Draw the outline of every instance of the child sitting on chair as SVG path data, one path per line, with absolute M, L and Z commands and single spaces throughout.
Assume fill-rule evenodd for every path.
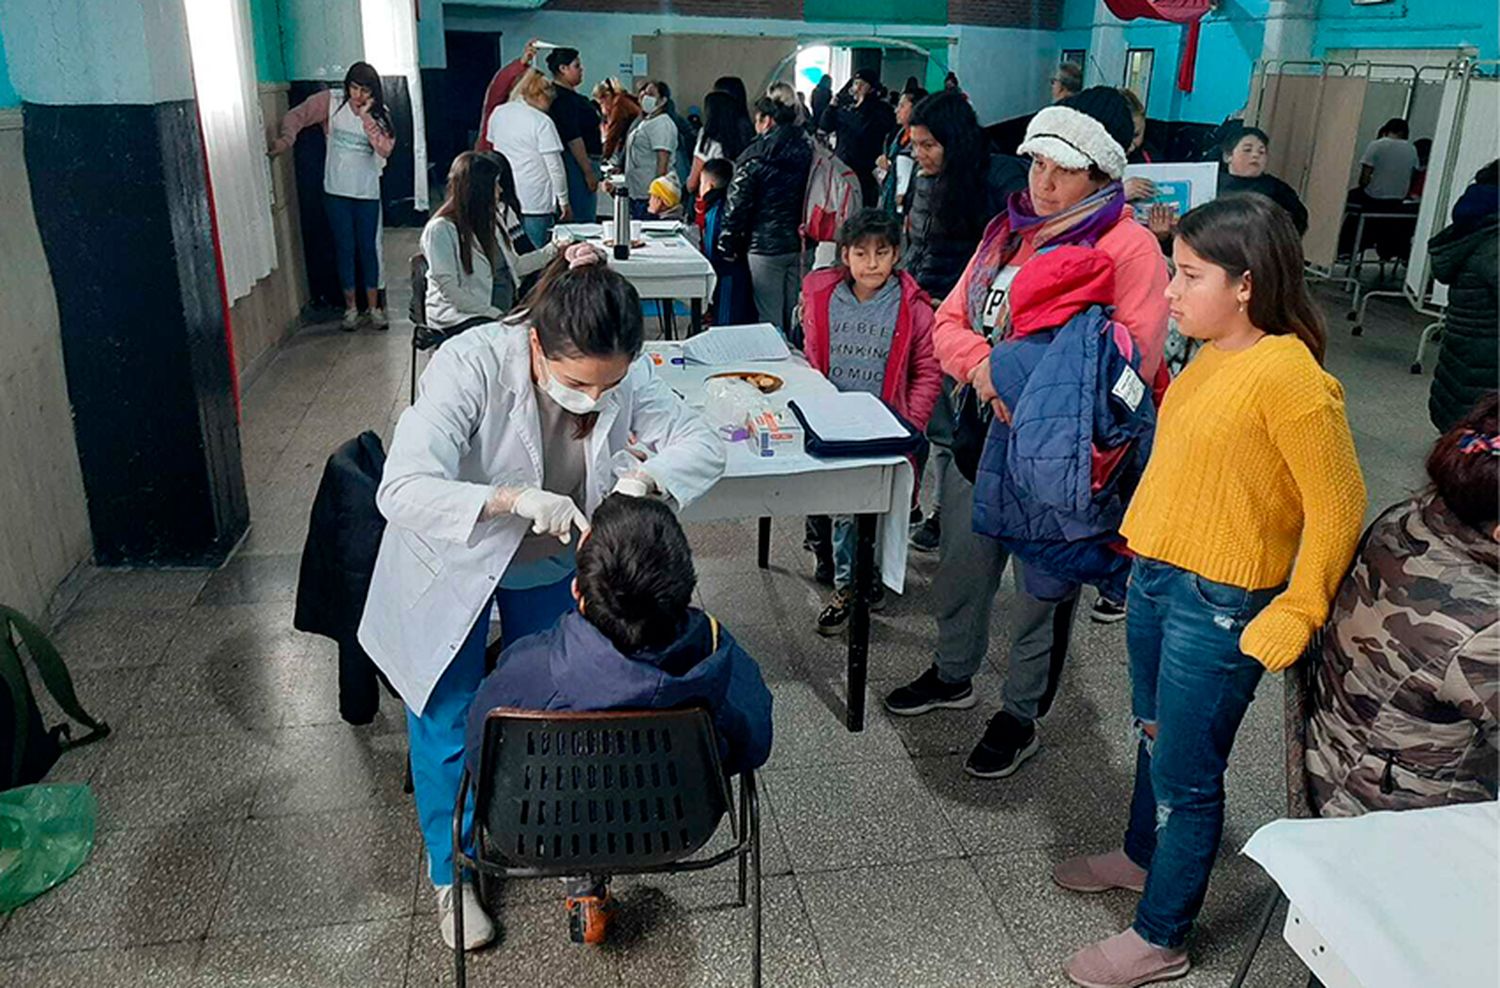
M 591 529 L 578 544 L 573 592 L 579 609 L 562 617 L 551 629 L 520 639 L 503 652 L 496 667 L 482 683 L 468 714 L 466 755 L 471 773 L 477 771 L 486 715 L 494 708 L 581 711 L 665 709 L 696 705 L 706 709 L 713 722 L 724 770 L 731 775 L 763 765 L 769 755 L 772 737 L 771 698 L 758 665 L 712 617 L 690 605 L 696 578 L 686 535 L 670 509 L 659 501 L 618 494 L 606 498 L 594 512 Z M 608 875 L 591 875 L 567 880 L 567 904 L 574 941 L 602 943 L 609 909 Z

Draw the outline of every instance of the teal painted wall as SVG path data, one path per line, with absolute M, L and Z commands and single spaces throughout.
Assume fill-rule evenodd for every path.
M 1213 17 L 1205 19 L 1200 33 L 1193 92 L 1183 93 L 1176 86 L 1185 29 L 1176 24 L 1134 22 L 1124 28 L 1125 47 L 1154 49 L 1153 73 L 1148 100 L 1148 116 L 1155 119 L 1217 123 L 1245 104 L 1253 63 L 1260 57 L 1264 36 L 1264 20 L 1247 16 Z M 1230 9 L 1237 14 L 1242 5 Z
M 437 0 L 425 0 L 420 5 L 420 15 L 417 22 L 417 31 L 419 62 L 419 67 L 423 69 L 437 69 L 446 68 L 445 22 L 443 4 Z
M 278 83 L 288 81 L 282 51 L 282 26 L 279 0 L 249 0 L 249 5 L 258 80 L 264 83 Z
M 1445 48 L 1471 45 L 1478 48 L 1481 57 L 1492 59 L 1500 55 L 1500 13 L 1494 0 L 1398 0 L 1389 4 L 1356 7 L 1347 0 L 1321 0 L 1314 40 L 1315 53 L 1320 54 L 1330 48 Z
M 0 108 L 16 107 L 20 105 L 20 99 L 10 80 L 4 49 L 4 39 L 0 36 Z

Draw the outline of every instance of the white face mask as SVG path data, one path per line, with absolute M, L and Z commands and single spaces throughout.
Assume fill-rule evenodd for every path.
M 643 111 L 648 114 L 654 112 L 658 106 L 658 98 L 650 94 L 643 94 L 640 100 L 640 104 Z
M 582 392 L 563 385 L 550 375 L 544 387 L 546 394 L 563 409 L 573 414 L 582 416 L 596 411 L 604 396 L 602 393 L 598 400 Z

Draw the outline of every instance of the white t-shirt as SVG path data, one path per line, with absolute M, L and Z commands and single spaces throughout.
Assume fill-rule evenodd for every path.
M 1419 156 L 1413 144 L 1406 140 L 1392 137 L 1383 137 L 1374 141 L 1368 146 L 1360 160 L 1361 166 L 1370 166 L 1373 170 L 1371 178 L 1364 191 L 1370 198 L 1399 200 L 1405 198 L 1409 192 L 1414 172 L 1419 166 Z
M 511 167 L 522 212 L 528 215 L 544 215 L 553 213 L 558 205 L 567 202 L 566 180 L 561 157 L 563 146 L 554 122 L 548 115 L 521 101 L 512 101 L 499 105 L 492 111 L 486 130 L 487 136 L 496 151 L 504 155 Z
M 987 294 L 982 312 L 983 328 L 987 336 L 993 336 L 995 330 L 1000 329 L 1000 317 L 1008 297 L 1009 290 L 1020 269 L 1019 265 L 1011 264 L 1002 268 L 996 275 Z
M 626 139 L 626 183 L 630 198 L 641 200 L 649 198 L 649 186 L 657 176 L 657 151 L 667 151 L 669 158 L 669 172 L 671 158 L 675 155 L 678 145 L 678 134 L 676 126 L 668 115 L 662 114 L 653 117 L 642 118 L 633 126 Z
M 723 147 L 721 143 L 704 135 L 700 135 L 694 154 L 695 159 L 701 162 L 705 162 L 724 156 Z

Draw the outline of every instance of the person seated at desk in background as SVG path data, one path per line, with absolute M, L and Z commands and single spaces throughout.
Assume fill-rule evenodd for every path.
M 504 650 L 494 671 L 483 680 L 469 709 L 465 758 L 471 773 L 477 773 L 487 713 L 496 708 L 561 711 L 642 710 L 702 706 L 712 719 L 724 770 L 729 776 L 762 766 L 769 756 L 772 742 L 772 698 L 757 663 L 713 617 L 691 606 L 696 579 L 687 537 L 670 508 L 660 501 L 619 493 L 603 499 L 576 551 L 577 572 L 571 589 L 578 608 L 562 615 L 551 628 L 517 640 Z M 603 943 L 611 907 L 608 875 L 588 875 L 567 879 L 567 906 L 574 941 Z
M 1413 809 L 1496 799 L 1500 708 L 1500 609 L 1495 592 L 1500 569 L 1500 443 L 1496 393 L 1492 391 L 1435 444 L 1425 466 L 1432 483 L 1428 491 L 1386 510 L 1366 531 L 1353 566 L 1340 587 L 1311 671 L 1305 760 L 1312 802 L 1322 816 L 1352 816 L 1371 811 Z
M 1421 165 L 1419 154 L 1409 139 L 1409 127 L 1406 119 L 1392 118 L 1381 127 L 1376 139 L 1367 146 L 1360 160 L 1360 175 L 1357 186 L 1349 195 L 1349 203 L 1367 208 L 1392 206 L 1405 200 L 1411 189 L 1413 177 Z

